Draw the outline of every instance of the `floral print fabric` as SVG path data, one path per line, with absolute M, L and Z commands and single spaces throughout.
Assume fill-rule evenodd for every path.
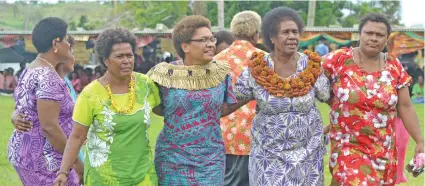
M 332 185 L 394 185 L 396 180 L 397 158 L 397 153 L 395 145 L 395 131 L 396 107 L 398 99 L 397 91 L 401 88 L 409 86 L 411 78 L 406 72 L 396 58 L 389 56 L 386 59 L 386 63 L 385 68 L 380 71 L 369 73 L 365 72 L 361 67 L 354 62 L 352 49 L 344 48 L 324 56 L 324 62 L 322 65 L 331 81 L 334 96 L 331 102 L 331 110 L 330 117 L 331 127 L 330 131 L 331 149 L 330 169 L 332 174 Z
M 225 145 L 226 154 L 239 155 L 249 155 L 250 150 L 251 146 L 250 137 L 252 121 L 255 115 L 255 111 L 256 105 L 255 100 L 250 102 L 226 117 L 220 119 L 223 138 Z M 227 62 L 230 66 L 231 75 L 232 79 L 232 85 L 234 85 L 241 74 L 248 66 L 248 61 L 251 56 L 253 52 L 265 52 L 259 49 L 254 47 L 250 42 L 243 40 L 235 40 L 231 46 L 223 51 L 216 55 L 214 59 Z

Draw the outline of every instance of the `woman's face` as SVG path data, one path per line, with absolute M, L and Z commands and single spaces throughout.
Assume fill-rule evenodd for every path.
M 193 36 L 190 41 L 187 42 L 182 44 L 182 48 L 185 53 L 185 59 L 189 58 L 195 61 L 197 61 L 201 62 L 205 64 L 208 63 L 213 60 L 215 53 L 216 47 L 215 45 L 217 40 L 214 37 L 212 33 L 208 27 L 201 27 L 196 30 Z
M 422 76 L 418 76 L 418 82 L 419 84 L 423 84 L 424 82 L 423 81 L 423 77 Z
M 371 56 L 375 56 L 377 55 L 384 50 L 386 44 L 388 39 L 387 26 L 383 23 L 374 22 L 368 21 L 363 27 L 361 32 L 359 36 L 360 44 L 359 46 L 361 51 L 366 54 Z
M 294 21 L 290 20 L 285 20 L 287 21 L 282 21 L 278 26 L 276 35 L 272 38 L 271 38 L 273 45 L 274 43 L 275 52 L 278 53 L 283 53 L 289 55 L 291 55 L 298 51 L 300 34 L 299 31 L 298 27 Z
M 53 40 L 53 51 L 57 51 L 55 53 L 59 58 L 62 61 L 64 61 L 68 59 L 70 54 L 71 49 L 70 45 L 68 41 L 68 36 L 66 36 L 61 40 L 63 41 L 58 41 L 57 39 Z
M 74 71 L 74 73 L 72 73 L 72 79 L 77 79 L 77 75 Z
M 105 64 L 107 67 L 108 72 L 118 78 L 125 78 L 131 75 L 133 71 L 134 67 L 134 56 L 133 52 L 132 47 L 129 43 L 120 43 L 118 44 L 114 44 L 111 51 L 110 56 L 105 60 Z
M 216 54 L 217 54 L 226 49 L 230 47 L 230 45 L 225 42 L 221 42 L 223 43 L 218 44 L 216 48 Z
M 75 57 L 71 54 L 69 58 L 66 61 L 63 66 L 64 70 L 64 71 L 66 74 L 70 73 L 74 71 L 75 59 Z

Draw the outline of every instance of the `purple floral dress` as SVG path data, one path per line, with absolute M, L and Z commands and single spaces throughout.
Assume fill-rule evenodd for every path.
M 70 135 L 72 128 L 72 115 L 74 103 L 66 87 L 65 83 L 51 67 L 37 67 L 32 69 L 25 69 L 22 74 L 19 82 L 14 94 L 14 98 L 16 103 L 16 108 L 18 113 L 23 113 L 27 115 L 27 119 L 33 123 L 33 128 L 27 132 L 20 132 L 14 131 L 9 141 L 8 148 L 8 158 L 10 162 L 16 170 L 24 186 L 25 185 L 52 185 L 60 166 L 62 159 L 62 154 L 56 151 L 46 138 L 40 126 L 37 109 L 37 99 L 49 100 L 61 103 L 59 118 L 59 124 L 66 136 Z M 78 185 L 78 176 L 72 170 L 69 176 L 67 186 Z

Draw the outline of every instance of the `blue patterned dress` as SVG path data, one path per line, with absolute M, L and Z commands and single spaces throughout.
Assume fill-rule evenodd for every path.
M 179 185 L 218 186 L 223 185 L 224 180 L 225 162 L 225 158 L 224 143 L 222 138 L 219 120 L 221 116 L 221 105 L 224 103 L 232 104 L 237 102 L 232 90 L 231 83 L 231 79 L 228 75 L 225 80 L 217 86 L 208 89 L 191 91 L 183 89 L 169 88 L 159 86 L 161 101 L 164 111 L 164 127 L 157 139 L 155 153 L 155 166 L 160 185 Z
M 324 101 L 328 99 L 330 95 L 329 90 L 329 82 L 324 74 L 320 75 L 314 86 L 307 95 L 294 98 L 279 98 L 269 94 L 262 86 L 257 84 L 251 75 L 249 69 L 246 69 L 240 77 L 235 86 L 235 93 L 238 99 L 257 101 L 257 113 L 254 119 L 251 132 L 252 138 L 252 145 L 249 164 L 249 171 L 250 185 L 257 186 L 289 186 L 294 185 L 313 186 L 324 185 L 323 169 L 323 156 L 326 152 L 326 148 L 323 139 L 321 115 L 315 104 L 315 98 Z M 301 57 L 297 64 L 297 73 L 293 74 L 291 78 L 295 77 L 307 67 L 308 57 L 300 52 Z M 269 67 L 273 69 L 273 62 L 269 54 L 265 58 Z

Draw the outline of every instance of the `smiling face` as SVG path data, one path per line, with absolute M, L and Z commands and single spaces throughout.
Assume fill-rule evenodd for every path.
M 118 78 L 125 78 L 131 75 L 133 71 L 134 65 L 134 56 L 132 48 L 130 44 L 128 43 L 120 43 L 118 44 L 114 44 L 111 51 L 110 55 L 105 61 L 105 65 L 107 66 L 108 72 Z
M 216 48 L 215 44 L 216 40 L 213 35 L 209 28 L 205 27 L 201 27 L 196 30 L 191 40 L 181 44 L 183 50 L 185 53 L 185 59 L 188 59 L 205 64 L 213 60 L 215 53 Z
M 276 35 L 272 38 L 271 38 L 273 45 L 274 43 L 275 52 L 278 53 L 283 53 L 288 55 L 292 55 L 294 53 L 298 51 L 299 38 L 300 36 L 298 27 L 294 21 L 290 20 L 286 20 L 279 23 L 281 24 L 278 27 Z

